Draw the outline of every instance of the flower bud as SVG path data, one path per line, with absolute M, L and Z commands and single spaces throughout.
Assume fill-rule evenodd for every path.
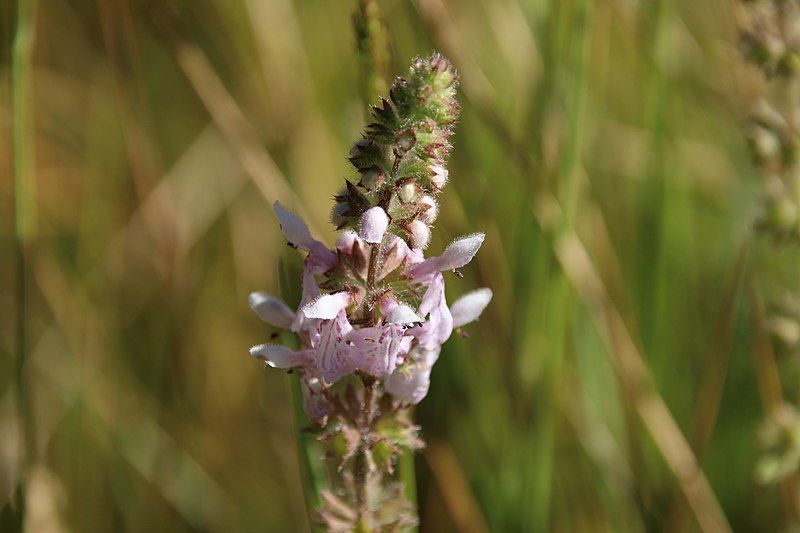
M 381 242 L 389 224 L 389 218 L 385 211 L 380 207 L 376 206 L 367 210 L 362 216 L 360 222 L 359 235 L 365 242 L 376 244 Z
M 423 249 L 428 245 L 430 238 L 430 230 L 428 225 L 418 219 L 415 219 L 408 225 L 407 230 L 409 238 L 409 243 L 413 249 Z
M 438 215 L 438 206 L 435 200 L 430 195 L 424 195 L 420 200 L 421 211 L 419 216 L 422 221 L 428 224 L 430 224 L 434 222 Z
M 407 203 L 412 202 L 416 195 L 417 189 L 415 183 L 411 180 L 406 180 L 398 189 L 398 196 L 402 202 Z
M 448 176 L 448 170 L 444 166 L 435 164 L 434 165 L 430 165 L 429 169 L 431 172 L 430 180 L 433 185 L 439 190 L 443 189 L 447 182 Z

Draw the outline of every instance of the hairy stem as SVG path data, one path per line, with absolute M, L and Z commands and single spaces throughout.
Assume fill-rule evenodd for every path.
M 373 411 L 377 392 L 377 382 L 367 377 L 361 377 L 364 388 L 364 396 L 362 416 L 358 424 L 360 436 L 359 441 L 359 447 L 353 462 L 353 477 L 355 486 L 356 504 L 359 523 L 362 531 L 369 531 L 368 526 L 365 522 L 365 517 L 369 511 L 369 496 L 368 492 L 370 471 L 368 455 L 374 415 Z

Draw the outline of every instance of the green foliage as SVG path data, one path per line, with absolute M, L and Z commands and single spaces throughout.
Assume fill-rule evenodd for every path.
M 690 443 L 734 531 L 781 530 L 788 522 L 779 486 L 758 484 L 758 459 L 767 456 L 766 475 L 794 462 L 790 443 L 796 429 L 760 432 L 765 415 L 752 356 L 754 298 L 735 274 L 763 186 L 742 135 L 757 73 L 743 62 L 730 2 L 422 1 L 380 2 L 396 56 L 405 60 L 436 48 L 450 58 L 461 76 L 461 115 L 450 163 L 451 180 L 428 251 L 434 255 L 467 227 L 486 229 L 485 246 L 463 280 L 447 277 L 450 300 L 478 286 L 490 286 L 496 298 L 479 322 L 465 328 L 470 340 L 451 339 L 433 372 L 431 392 L 413 414 L 429 447 L 417 459 L 420 517 L 427 531 L 477 530 L 506 531 L 639 531 L 698 527 L 658 448 L 621 387 L 603 323 L 562 271 L 553 227 L 568 228 L 579 237 L 650 371 L 654 386 Z M 26 359 L 37 445 L 29 483 L 42 518 L 77 531 L 309 531 L 300 464 L 316 464 L 297 455 L 290 395 L 280 372 L 258 372 L 246 349 L 272 334 L 246 306 L 248 293 L 256 289 L 279 294 L 278 258 L 285 257 L 290 291 L 298 278 L 298 255 L 286 247 L 268 205 L 277 198 L 306 215 L 316 237 L 332 245 L 334 233 L 326 229 L 330 200 L 353 170 L 343 155 L 363 130 L 363 106 L 357 82 L 361 66 L 352 47 L 352 4 L 327 1 L 183 0 L 169 2 L 39 1 L 32 63 L 36 186 L 36 232 L 30 236 Z M 8 480 L 15 480 L 14 358 L 15 272 L 10 260 L 0 263 L 0 429 L 2 504 L 0 530 L 12 529 Z M 796 278 L 796 261 L 783 255 L 761 284 L 767 295 Z M 426 189 L 425 130 L 417 127 L 408 170 Z M 361 168 L 392 169 L 389 145 L 364 156 Z M 12 180 L 0 178 L 0 202 L 12 213 Z M 7 248 L 14 241 L 11 217 L 0 217 L 0 238 Z M 795 344 L 776 354 L 782 369 L 792 369 Z M 546 191 L 570 217 L 555 218 L 540 191 Z M 394 134 L 407 129 L 390 97 Z M 0 104 L 4 125 L 13 125 L 10 108 Z M 796 321 L 792 304 L 774 311 Z M 8 157 L 0 159 L 3 176 L 11 176 Z M 2 74 L 7 82 L 10 66 L 4 49 Z M 785 323 L 773 326 L 785 338 Z

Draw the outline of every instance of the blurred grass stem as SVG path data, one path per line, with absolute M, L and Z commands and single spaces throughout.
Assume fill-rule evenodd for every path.
M 27 475 L 35 459 L 35 427 L 29 387 L 27 332 L 27 287 L 29 246 L 35 231 L 36 190 L 35 185 L 35 141 L 33 107 L 34 94 L 33 87 L 33 53 L 35 44 L 37 0 L 21 0 L 18 4 L 18 17 L 12 52 L 13 160 L 14 188 L 14 218 L 17 279 L 15 295 L 16 305 L 16 342 L 15 377 L 17 397 L 17 412 L 22 444 L 22 455 L 20 463 L 19 503 L 18 512 L 23 513 Z

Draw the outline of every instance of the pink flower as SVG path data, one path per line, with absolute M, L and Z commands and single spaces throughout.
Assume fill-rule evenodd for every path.
M 430 283 L 419 307 L 419 315 L 428 318 L 420 325 L 411 329 L 407 332 L 415 338 L 421 347 L 430 350 L 442 345 L 450 336 L 453 328 L 452 316 L 445 300 L 444 285 L 444 279 L 441 273 L 436 272 L 431 279 Z
M 478 289 L 457 300 L 451 310 L 446 303 L 443 271 L 459 268 L 467 264 L 476 254 L 485 237 L 480 233 L 457 239 L 446 248 L 442 255 L 425 260 L 420 250 L 410 248 L 403 239 L 393 234 L 384 242 L 389 219 L 381 207 L 374 207 L 363 213 L 359 235 L 349 230 L 338 238 L 334 253 L 312 237 L 302 220 L 276 203 L 275 209 L 287 240 L 308 253 L 302 272 L 302 297 L 297 311 L 293 311 L 281 300 L 261 292 L 250 294 L 250 306 L 266 322 L 277 327 L 294 331 L 300 336 L 302 348 L 298 350 L 275 344 L 258 345 L 251 349 L 251 354 L 271 366 L 280 368 L 302 367 L 304 401 L 307 412 L 316 420 L 324 419 L 333 407 L 325 394 L 326 388 L 350 373 L 361 371 L 384 381 L 385 389 L 403 402 L 417 403 L 427 394 L 432 366 L 438 357 L 443 343 L 451 336 L 453 330 L 477 319 L 492 297 L 490 289 Z M 389 290 L 378 300 L 379 319 L 365 327 L 354 327 L 347 312 L 360 307 L 365 292 L 357 283 L 363 283 L 370 252 L 366 243 L 383 243 L 381 270 L 376 278 L 378 282 L 399 269 L 399 276 L 413 287 L 424 290 L 418 310 L 400 300 Z M 335 292 L 324 292 L 317 280 L 318 276 L 326 277 L 343 270 L 359 278 L 351 280 L 353 287 Z
M 404 327 L 392 324 L 353 330 L 348 337 L 351 350 L 351 356 L 356 368 L 378 378 L 383 378 L 392 373 L 397 365 L 400 356 L 408 351 L 412 341 L 411 337 L 404 337 Z
M 430 384 L 430 375 L 433 365 L 439 357 L 440 346 L 432 350 L 416 349 L 411 353 L 409 364 L 398 368 L 385 380 L 385 387 L 387 391 L 402 402 L 416 404 L 420 402 L 427 394 Z

